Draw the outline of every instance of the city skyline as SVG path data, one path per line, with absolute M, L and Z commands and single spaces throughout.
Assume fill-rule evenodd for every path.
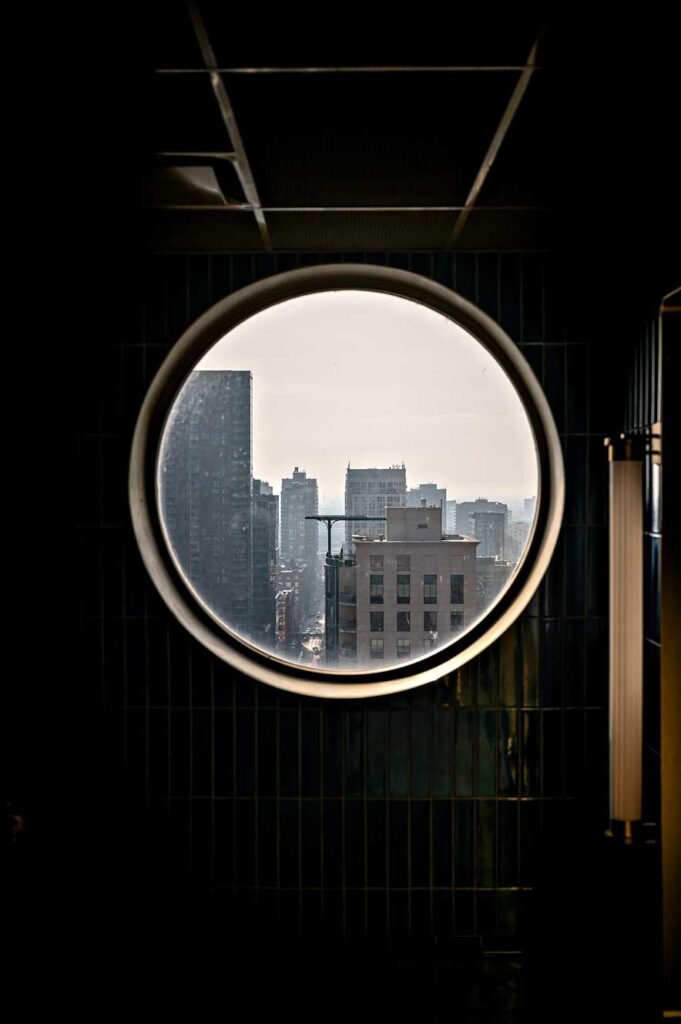
M 320 293 L 279 304 L 248 319 L 215 344 L 197 365 L 196 370 L 241 369 L 253 372 L 254 475 L 275 484 L 291 472 L 292 460 L 319 479 L 319 507 L 342 510 L 344 503 L 343 486 L 347 467 L 366 468 L 406 463 L 409 487 L 435 479 L 451 496 L 491 496 L 517 502 L 537 492 L 536 456 L 529 422 L 515 389 L 499 365 L 469 333 L 440 314 L 408 300 L 379 293 L 349 291 Z

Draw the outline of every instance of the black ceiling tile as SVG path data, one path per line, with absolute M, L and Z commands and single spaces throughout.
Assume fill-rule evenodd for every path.
M 533 77 L 504 139 L 482 189 L 478 201 L 480 206 L 537 206 L 550 205 L 554 198 L 558 168 L 556 160 L 563 127 L 556 101 L 556 76 L 550 72 L 538 72 Z
M 154 211 L 149 217 L 147 234 L 151 248 L 160 252 L 218 252 L 263 250 L 264 246 L 253 214 L 249 212 L 206 212 Z
M 504 251 L 546 249 L 550 247 L 552 235 L 550 214 L 541 211 L 533 212 L 486 210 L 479 208 L 472 211 L 456 244 L 456 250 L 497 250 Z
M 288 249 L 344 250 L 349 251 L 372 249 L 441 249 L 451 225 L 450 215 L 439 213 L 386 213 L 369 215 L 358 213 L 306 214 L 280 214 L 269 215 L 268 222 L 275 248 Z
M 169 76 L 156 74 L 152 77 L 148 109 L 149 123 L 147 134 L 147 141 L 150 152 L 179 152 L 198 151 L 225 152 L 231 149 L 230 140 L 207 74 Z
M 534 41 L 542 28 L 542 18 L 514 7 L 494 12 L 494 32 L 490 31 L 490 14 L 484 9 L 462 11 L 459 5 L 449 14 L 438 13 L 437 21 L 427 15 L 420 19 L 410 12 L 409 23 L 401 34 L 386 31 L 384 18 L 373 23 L 363 16 L 361 26 L 351 12 L 334 11 L 323 28 L 318 15 L 295 14 L 289 6 L 280 13 L 275 9 L 268 10 L 266 31 L 261 30 L 250 15 L 239 14 L 233 6 L 216 0 L 203 0 L 200 7 L 211 43 L 221 66 L 258 67 L 392 65 L 516 64 L 525 62 Z
M 186 0 L 157 0 L 144 11 L 149 65 L 156 68 L 194 68 L 203 66 L 201 54 L 192 25 Z
M 230 96 L 262 203 L 275 206 L 306 205 L 459 205 L 464 202 L 513 89 L 517 74 L 507 72 L 491 74 L 368 75 L 358 74 L 316 78 L 309 76 L 235 77 L 228 81 Z

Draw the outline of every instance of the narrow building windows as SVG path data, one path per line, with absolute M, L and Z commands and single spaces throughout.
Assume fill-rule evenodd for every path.
M 370 612 L 370 632 L 383 632 L 384 628 L 384 612 Z
M 464 604 L 464 575 L 452 574 L 450 577 L 450 604 Z
M 437 604 L 437 574 L 424 574 L 423 603 L 426 604 Z
M 409 604 L 411 599 L 410 594 L 410 575 L 406 574 L 397 574 L 397 604 Z
M 406 631 L 410 631 L 410 611 L 404 612 L 397 612 L 397 631 L 403 632 Z

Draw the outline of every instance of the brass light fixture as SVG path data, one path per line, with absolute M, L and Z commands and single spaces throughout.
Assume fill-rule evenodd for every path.
M 642 818 L 642 719 L 643 697 L 643 468 L 644 442 L 643 437 L 621 434 L 617 438 L 604 440 L 608 450 L 609 472 L 609 728 L 611 833 L 623 835 L 625 842 L 632 842 L 634 826 Z

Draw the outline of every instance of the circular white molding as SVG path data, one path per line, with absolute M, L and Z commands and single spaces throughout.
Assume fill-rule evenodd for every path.
M 361 264 L 337 264 L 300 269 L 260 280 L 221 300 L 186 329 L 154 377 L 138 417 L 132 445 L 129 476 L 129 496 L 133 528 L 147 571 L 172 614 L 204 647 L 242 673 L 280 689 L 317 697 L 360 698 L 397 692 L 433 682 L 475 657 L 502 635 L 529 603 L 546 571 L 558 540 L 564 505 L 564 470 L 560 442 L 550 408 L 536 377 L 512 340 L 491 318 L 455 292 L 419 275 L 386 267 Z M 155 496 L 155 462 L 165 417 L 187 375 L 210 347 L 237 325 L 261 310 L 293 298 L 333 290 L 370 290 L 410 299 L 436 310 L 467 330 L 502 366 L 519 394 L 533 431 L 539 466 L 537 509 L 532 532 L 521 563 L 507 588 L 479 621 L 459 639 L 403 667 L 346 675 L 341 671 L 320 673 L 310 666 L 294 666 L 251 645 L 210 620 L 174 568 L 162 534 Z

